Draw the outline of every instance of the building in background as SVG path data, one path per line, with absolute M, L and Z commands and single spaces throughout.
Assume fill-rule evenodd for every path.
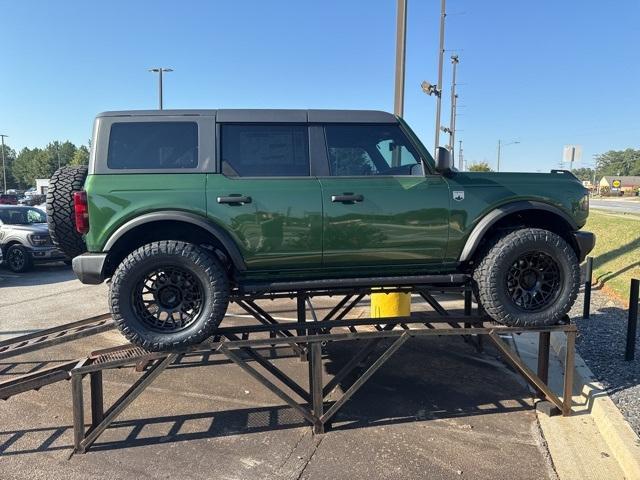
M 640 176 L 603 176 L 598 185 L 598 192 L 604 195 L 608 194 L 619 195 L 633 195 L 640 191 Z
M 40 195 L 46 195 L 49 187 L 49 179 L 36 179 L 36 189 L 35 194 Z

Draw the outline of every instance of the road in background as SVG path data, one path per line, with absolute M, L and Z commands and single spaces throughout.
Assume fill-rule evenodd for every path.
M 601 210 L 606 210 L 615 212 L 640 214 L 640 201 L 632 200 L 613 200 L 591 199 L 590 202 L 590 208 Z

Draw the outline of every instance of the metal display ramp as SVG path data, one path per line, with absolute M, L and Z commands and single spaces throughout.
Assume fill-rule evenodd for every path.
M 472 294 L 469 282 L 458 285 L 411 285 L 383 288 L 362 287 L 312 291 L 236 293 L 232 300 L 255 320 L 256 324 L 221 326 L 212 337 L 202 344 L 172 352 L 150 352 L 130 344 L 96 351 L 85 357 L 0 382 L 0 400 L 62 380 L 71 380 L 74 433 L 74 452 L 84 453 L 112 423 L 161 373 L 187 356 L 201 356 L 203 360 L 184 363 L 181 367 L 204 366 L 211 355 L 224 356 L 301 415 L 312 426 L 314 434 L 322 434 L 340 409 L 405 342 L 414 337 L 457 336 L 482 351 L 484 338 L 495 346 L 509 364 L 534 388 L 538 395 L 553 404 L 564 415 L 570 415 L 576 331 L 575 325 L 564 324 L 538 328 L 505 327 L 486 320 L 481 314 L 472 314 Z M 115 326 L 107 316 L 101 316 L 0 342 L 0 359 L 100 333 Z M 412 292 L 428 306 L 430 310 L 412 313 L 409 317 L 345 319 L 346 315 L 369 293 Z M 563 395 L 562 400 L 548 387 L 550 334 L 554 332 L 565 332 L 567 339 Z M 134 368 L 142 375 L 110 406 L 105 410 L 103 390 L 103 375 L 112 369 Z M 536 373 L 525 365 L 502 336 L 536 331 L 539 335 L 538 365 Z M 354 354 L 330 380 L 324 381 L 323 348 L 328 342 L 352 341 Z M 308 382 L 303 386 L 274 364 L 273 358 L 263 355 L 263 350 L 289 348 L 304 361 L 299 364 L 308 371 Z M 279 321 L 257 304 L 256 299 L 289 298 L 296 300 L 297 321 Z M 464 293 L 464 314 L 452 314 L 433 297 L 436 292 Z M 327 314 L 320 318 L 312 300 L 319 295 L 342 296 Z M 85 424 L 84 377 L 89 377 L 91 421 L 88 429 Z M 356 377 L 352 384 L 344 387 L 344 380 Z

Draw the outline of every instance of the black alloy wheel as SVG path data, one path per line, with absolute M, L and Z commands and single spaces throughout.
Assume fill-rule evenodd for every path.
M 28 271 L 32 266 L 32 258 L 28 251 L 22 245 L 13 245 L 7 250 L 5 263 L 12 272 L 21 273 Z
M 132 301 L 134 311 L 144 324 L 154 330 L 162 332 L 175 332 L 191 325 L 202 311 L 203 297 L 203 286 L 200 280 L 189 271 L 177 266 L 170 266 L 151 270 L 141 278 L 132 291 Z
M 507 290 L 514 304 L 525 311 L 538 311 L 553 302 L 559 293 L 562 280 L 560 269 L 556 261 L 550 256 L 542 252 L 527 252 L 516 259 L 507 272 Z

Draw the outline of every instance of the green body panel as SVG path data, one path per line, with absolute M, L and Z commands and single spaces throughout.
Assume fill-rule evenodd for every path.
M 578 227 L 582 227 L 586 221 L 589 212 L 580 209 L 580 203 L 587 191 L 579 181 L 572 176 L 561 174 L 473 172 L 457 172 L 446 178 L 452 192 L 464 191 L 464 200 L 451 202 L 449 239 L 446 258 L 450 260 L 458 258 L 470 233 L 483 217 L 493 210 L 509 203 L 525 200 L 536 201 L 555 206 L 573 218 Z
M 239 249 L 248 269 L 241 276 L 253 278 L 283 277 L 282 272 L 286 270 L 286 277 L 315 277 L 385 275 L 453 271 L 466 242 L 474 227 L 492 210 L 515 201 L 532 200 L 555 206 L 571 216 L 579 228 L 585 224 L 588 212 L 581 209 L 579 204 L 585 193 L 584 187 L 572 177 L 560 174 L 492 173 L 455 172 L 446 177 L 439 175 L 388 177 L 229 178 L 219 174 L 143 174 L 89 175 L 85 185 L 88 194 L 91 229 L 86 236 L 88 252 L 100 252 L 117 228 L 142 214 L 167 210 L 178 210 L 201 215 L 226 230 Z M 253 202 L 241 205 L 218 204 L 217 197 L 235 195 L 251 196 Z M 333 203 L 330 196 L 345 193 L 362 194 L 365 200 L 351 204 Z M 457 201 L 452 198 L 456 192 L 464 192 L 464 199 Z
M 449 187 L 441 176 L 418 176 L 378 177 L 372 176 L 355 178 L 345 177 L 325 177 L 320 179 L 324 209 L 323 233 L 324 237 L 323 265 L 327 267 L 354 266 L 424 265 L 442 262 L 447 248 L 449 223 Z M 332 202 L 330 197 L 348 193 L 359 194 L 364 197 L 362 202 L 346 203 Z
M 90 229 L 85 239 L 89 253 L 102 251 L 106 243 L 115 230 L 126 222 L 146 213 L 165 210 L 181 210 L 206 216 L 206 197 L 205 192 L 206 174 L 193 173 L 195 174 L 140 174 L 88 175 L 84 188 L 88 192 Z
M 240 249 L 248 270 L 267 270 L 320 268 L 322 261 L 322 201 L 319 181 L 315 178 L 231 178 L 218 174 L 208 174 L 207 179 L 207 215 L 210 220 L 224 226 Z M 251 197 L 251 203 L 243 204 L 218 204 L 217 196 L 241 195 Z

